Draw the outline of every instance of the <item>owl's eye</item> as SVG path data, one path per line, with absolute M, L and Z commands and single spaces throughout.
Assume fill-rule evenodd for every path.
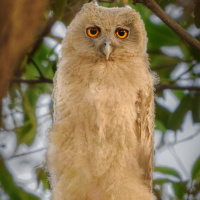
M 119 38 L 123 39 L 127 37 L 128 35 L 128 30 L 124 29 L 118 29 L 116 30 L 116 34 Z
M 91 37 L 95 37 L 99 35 L 100 31 L 101 30 L 97 27 L 89 27 L 88 29 L 87 27 L 86 33 L 87 31 L 87 35 Z

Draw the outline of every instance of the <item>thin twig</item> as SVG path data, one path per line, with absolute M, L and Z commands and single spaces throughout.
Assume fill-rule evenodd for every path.
M 20 154 L 14 155 L 8 158 L 7 160 L 18 157 L 25 156 L 30 154 L 37 153 L 37 152 L 46 150 L 46 148 L 42 148 L 32 151 Z
M 151 70 L 159 70 L 167 68 L 173 68 L 179 63 L 174 63 L 172 64 L 168 64 L 157 66 L 151 67 Z
M 183 86 L 169 85 L 159 85 L 157 86 L 156 87 L 156 93 L 162 92 L 162 91 L 166 89 L 177 90 L 189 90 L 200 91 L 200 87 L 194 86 Z
M 182 76 L 189 72 L 198 64 L 200 64 L 198 63 L 196 64 L 194 64 L 188 69 L 181 74 L 174 80 L 172 81 L 175 82 L 180 79 L 181 79 Z
M 200 52 L 200 43 L 197 39 L 193 37 L 188 33 L 178 24 L 168 15 L 164 12 L 158 4 L 153 0 L 133 0 L 133 4 L 140 3 L 147 7 L 154 13 L 170 28 L 182 39 L 192 46 L 195 49 Z
M 33 80 L 22 79 L 14 77 L 11 79 L 13 82 L 21 83 L 34 84 L 47 83 L 51 83 L 52 85 L 53 81 L 54 80 L 44 77 L 39 79 Z
M 44 78 L 44 76 L 41 71 L 39 67 L 35 61 L 34 62 L 34 58 L 33 60 L 30 56 L 29 59 L 34 65 L 38 72 L 40 76 L 40 77 Z
M 180 62 L 169 64 L 161 65 L 157 66 L 153 66 L 152 65 L 151 70 L 161 70 L 166 68 L 175 67 L 177 64 L 186 62 L 187 63 L 193 62 L 195 60 L 180 60 Z
M 198 129 L 194 134 L 184 139 L 180 140 L 179 140 L 175 143 L 173 144 L 181 144 L 179 143 L 187 142 L 187 141 L 192 139 L 200 134 L 200 129 Z
M 174 146 L 181 143 L 186 142 L 194 138 L 200 134 L 200 129 L 198 129 L 195 133 L 188 137 L 181 140 L 178 140 L 174 142 L 170 142 L 170 143 L 162 147 L 159 151 L 159 152 L 163 152 L 164 151 L 172 146 Z
M 156 93 L 162 92 L 162 91 L 166 89 L 179 90 L 189 90 L 200 91 L 200 87 L 194 86 L 182 86 L 166 85 L 159 85 L 155 87 L 156 89 Z M 47 78 L 42 78 L 34 80 L 30 80 L 22 79 L 14 77 L 13 76 L 12 81 L 15 82 L 21 83 L 34 84 L 47 83 L 51 83 L 52 85 L 53 81 L 54 80 Z

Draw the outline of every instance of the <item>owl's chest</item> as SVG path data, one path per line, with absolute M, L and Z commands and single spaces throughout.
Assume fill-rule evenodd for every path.
M 95 117 L 95 123 L 100 126 L 113 127 L 119 127 L 119 125 L 126 127 L 132 126 L 133 122 L 136 118 L 136 108 L 135 104 L 136 100 L 136 95 L 137 91 L 132 87 L 130 87 L 126 86 L 129 88 L 124 87 L 122 90 L 122 87 L 110 87 L 102 86 L 94 84 L 91 84 L 85 94 L 85 100 L 88 106 L 88 110 L 92 109 L 91 110 L 93 114 L 92 116 L 94 120 Z

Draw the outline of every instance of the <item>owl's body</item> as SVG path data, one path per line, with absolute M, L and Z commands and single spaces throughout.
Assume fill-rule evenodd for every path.
M 50 174 L 53 200 L 150 200 L 154 199 L 151 189 L 153 162 L 153 145 L 154 111 L 153 81 L 149 71 L 149 66 L 146 48 L 147 41 L 143 23 L 136 12 L 128 8 L 106 8 L 95 5 L 93 2 L 85 5 L 72 22 L 68 28 L 67 34 L 63 42 L 62 53 L 55 78 L 54 99 L 54 123 L 49 138 L 50 143 L 47 155 L 47 162 Z M 88 27 L 98 27 L 98 36 L 92 37 L 87 34 Z M 116 33 L 117 29 L 129 31 L 126 38 L 119 38 Z M 97 34 L 94 30 L 90 33 Z

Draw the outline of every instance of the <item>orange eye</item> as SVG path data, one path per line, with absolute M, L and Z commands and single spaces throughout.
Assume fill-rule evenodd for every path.
M 119 38 L 123 39 L 127 37 L 128 35 L 128 30 L 124 29 L 118 29 L 116 30 L 116 34 Z
M 89 27 L 89 29 L 88 27 L 86 31 L 88 36 L 92 37 L 96 37 L 98 34 L 99 36 L 100 30 L 98 27 Z

